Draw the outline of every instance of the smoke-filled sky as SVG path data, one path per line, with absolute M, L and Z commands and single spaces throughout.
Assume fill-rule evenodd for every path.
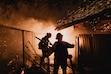
M 43 28 L 51 25 L 56 25 L 56 21 L 59 19 L 60 19 L 66 15 L 68 10 L 71 10 L 76 8 L 79 3 L 79 0 L 0 0 L 0 24 L 1 24 L 14 27 L 20 28 L 23 29 L 32 30 L 36 31 L 33 29 L 32 28 L 34 27 L 36 29 L 35 27 L 42 26 Z

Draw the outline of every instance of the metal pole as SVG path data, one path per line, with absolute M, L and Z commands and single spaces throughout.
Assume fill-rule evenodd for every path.
M 24 52 L 24 30 L 22 30 L 22 41 L 23 49 L 22 47 L 23 51 L 22 49 L 23 57 L 23 67 L 25 65 L 24 58 L 25 57 Z

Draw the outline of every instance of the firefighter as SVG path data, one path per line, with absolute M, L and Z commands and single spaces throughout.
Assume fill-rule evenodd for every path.
M 62 40 L 63 39 L 63 35 L 60 33 L 59 33 L 56 35 L 56 39 L 59 40 L 55 42 L 52 47 L 54 54 L 54 74 L 58 74 L 59 65 L 60 66 L 61 66 L 63 73 L 64 74 L 66 74 L 67 60 L 68 54 L 68 50 L 66 49 L 70 48 L 74 48 L 74 44 L 71 44 Z

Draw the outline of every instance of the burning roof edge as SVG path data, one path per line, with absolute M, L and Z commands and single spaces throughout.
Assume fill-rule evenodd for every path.
M 66 15 L 65 20 L 64 18 L 57 22 L 58 24 L 58 25 L 55 30 L 60 30 L 71 26 L 79 23 L 89 19 L 89 20 L 92 19 L 97 16 L 101 16 L 103 18 L 104 15 L 101 14 L 104 14 L 105 11 L 106 13 L 109 12 L 110 12 L 109 14 L 111 14 L 111 6 L 111 0 L 101 0 L 97 1 L 99 0 L 94 0 L 94 1 L 87 5 L 81 7 L 80 5 L 77 10 L 71 11 L 71 15 L 70 13 Z M 68 19 L 67 17 L 68 15 Z
M 105 12 L 106 14 L 108 12 L 111 16 L 111 8 L 107 8 L 102 11 L 95 14 L 90 15 L 85 17 L 71 22 L 66 24 L 60 25 L 55 28 L 55 30 L 61 30 L 65 28 L 69 27 L 82 22 L 87 20 L 90 19 L 97 17 L 101 17 L 101 20 L 106 19 L 111 19 L 110 17 L 108 18 L 103 17 Z

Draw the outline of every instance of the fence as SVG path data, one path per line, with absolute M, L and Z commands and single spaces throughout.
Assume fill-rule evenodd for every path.
M 5 26 L 1 25 L 0 26 L 0 74 L 7 74 L 11 71 L 14 70 L 16 70 L 25 65 L 27 65 L 29 68 L 35 61 L 33 60 L 36 60 L 36 64 L 37 64 L 41 61 L 39 61 L 40 57 L 37 54 L 34 48 L 34 33 L 30 31 L 19 29 Z

